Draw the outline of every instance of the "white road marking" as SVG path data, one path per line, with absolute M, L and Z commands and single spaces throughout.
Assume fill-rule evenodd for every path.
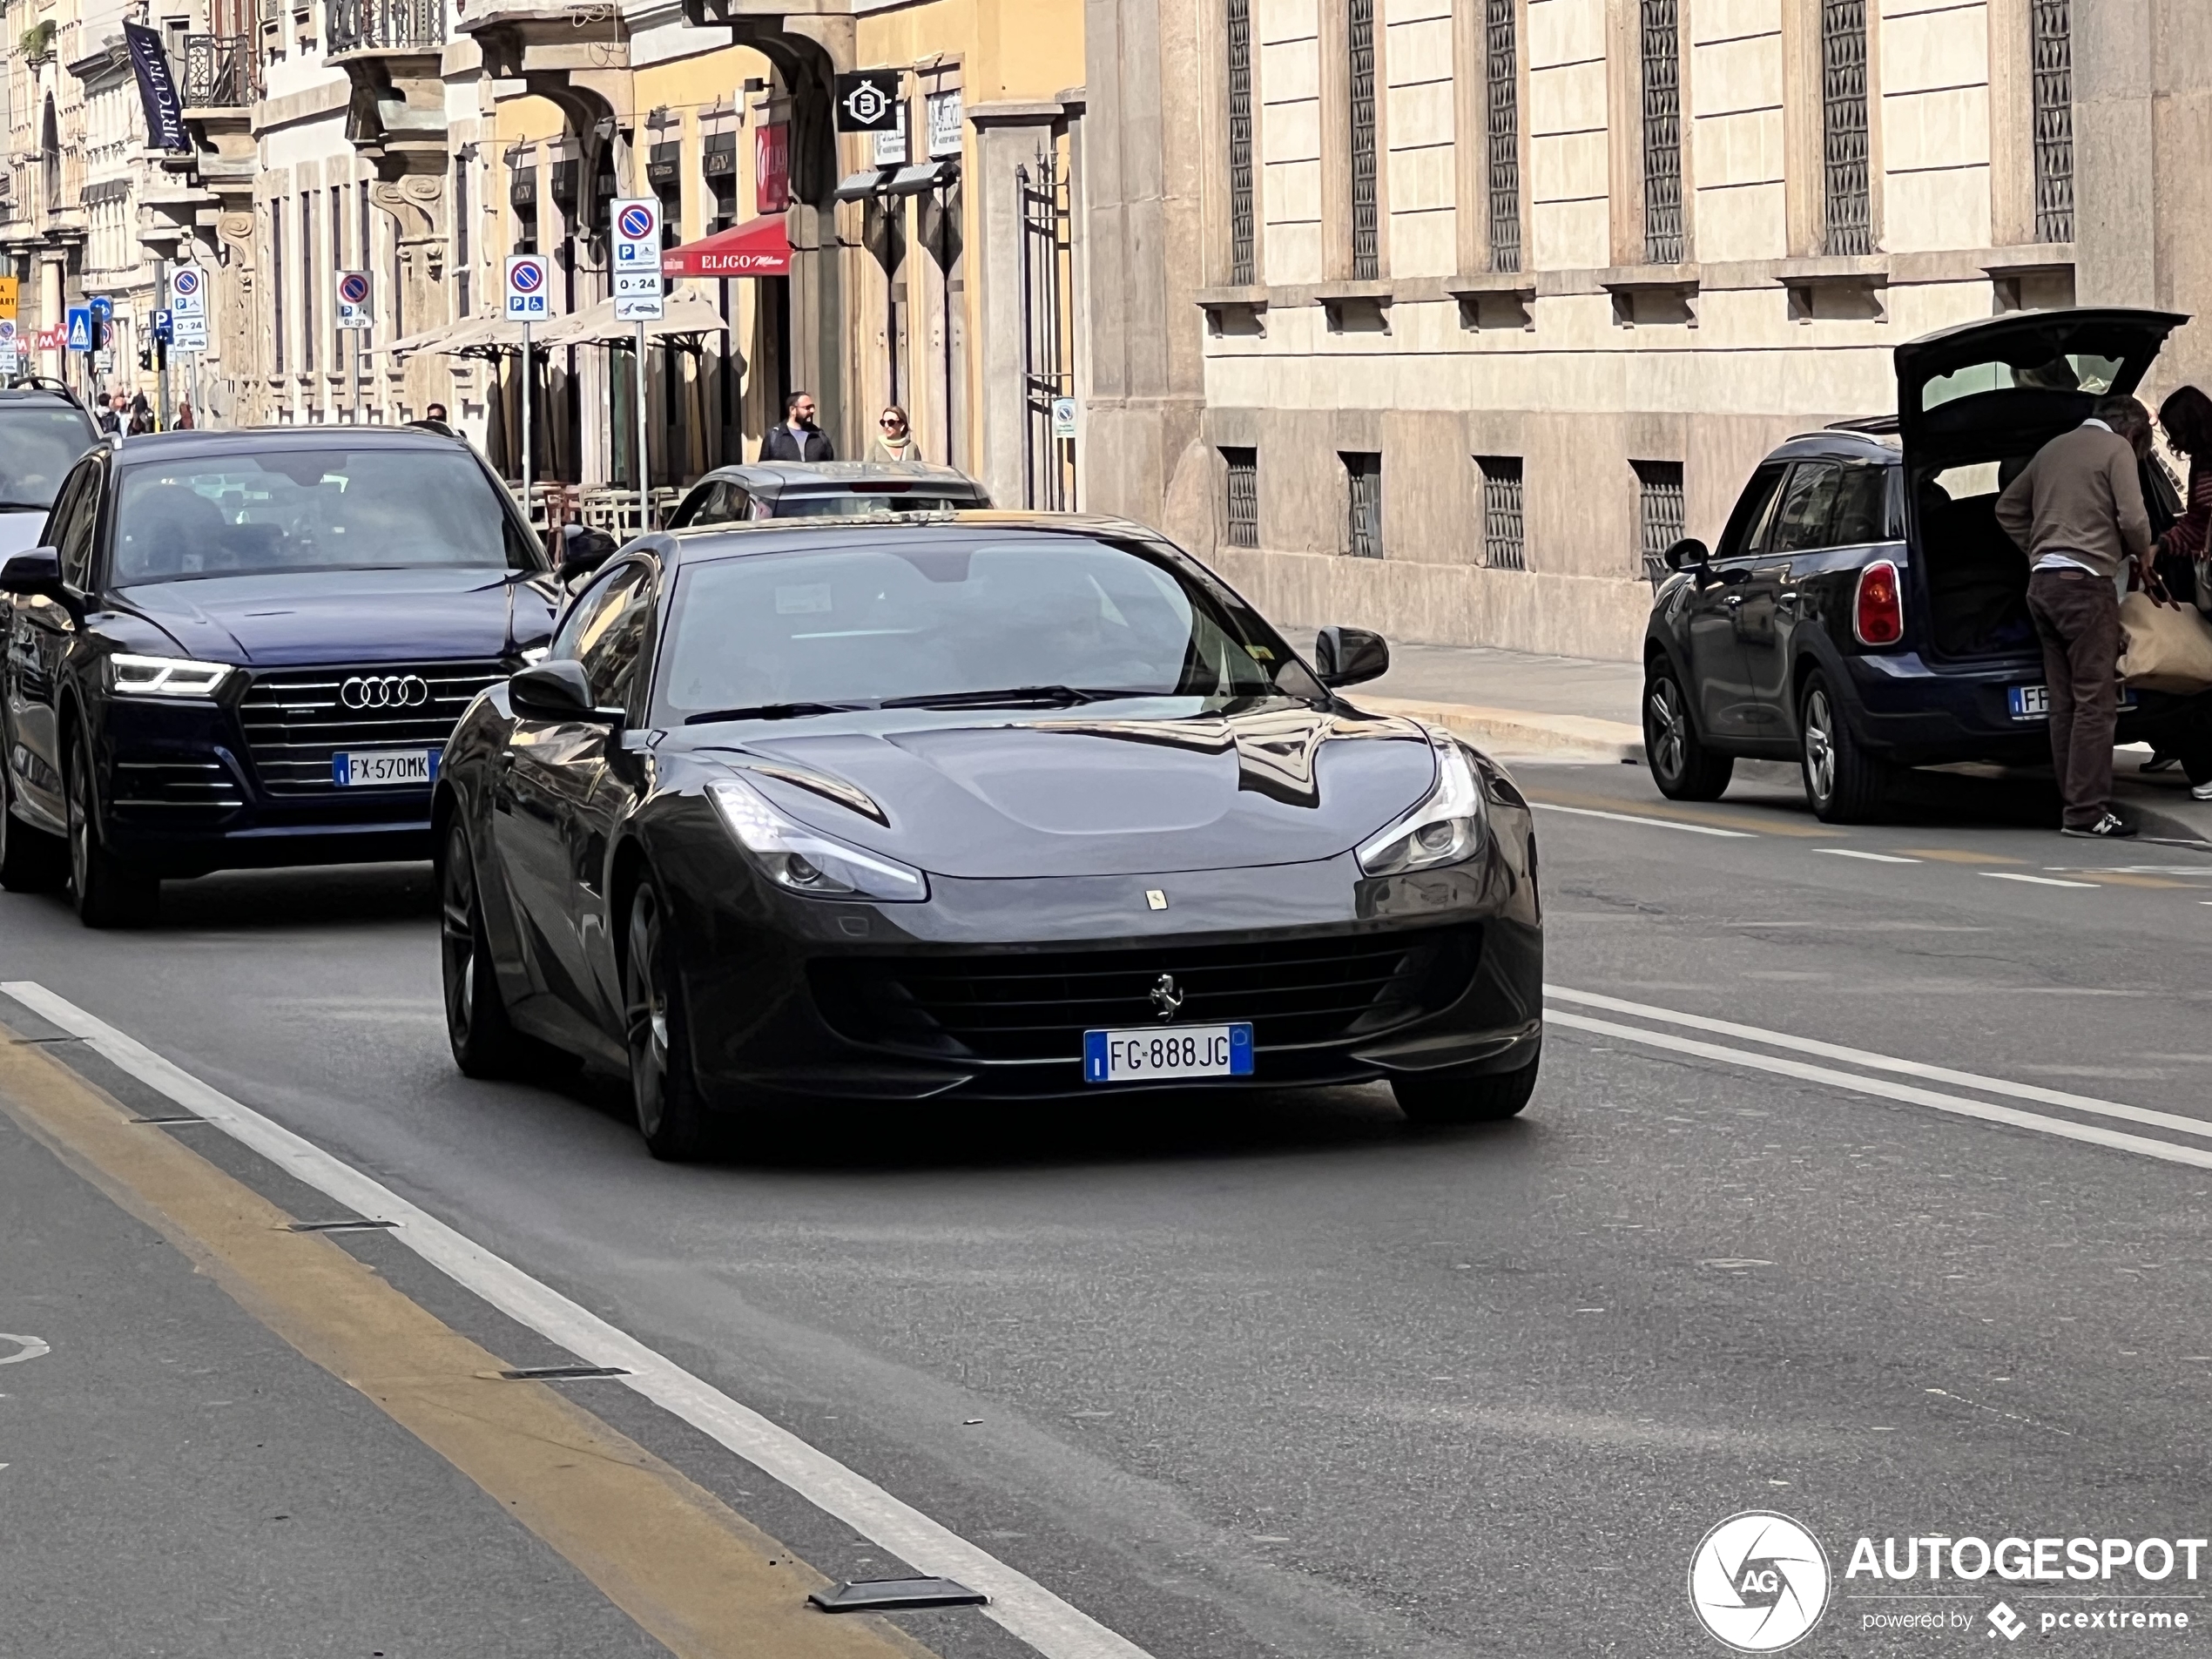
M 1852 1064 L 1873 1070 L 1893 1073 L 2202 1136 L 2212 1137 L 2212 1122 L 1883 1055 L 1854 1048 L 1548 984 L 1544 993 L 1548 998 L 1741 1039 Z
M 1820 853 L 1893 864 L 1917 864 L 1924 861 L 1919 859 L 1844 847 L 1818 847 L 1811 850 Z
M 2212 1150 L 2168 1143 L 1838 1070 L 1551 1009 L 1547 1015 L 1548 1022 L 1677 1052 L 1978 1119 L 2133 1153 L 2163 1161 L 2212 1170 Z
M 44 1340 L 31 1337 L 0 1332 L 0 1343 L 11 1343 L 17 1345 L 17 1352 L 0 1358 L 0 1365 L 14 1364 L 44 1356 L 51 1352 L 51 1345 Z
M 2097 884 L 2011 872 L 1990 871 L 1985 870 L 1978 873 L 1985 877 L 2061 888 L 2094 889 Z
M 1757 833 L 1674 820 L 1559 805 L 1539 799 L 1533 804 L 1548 811 L 1732 839 L 1757 839 Z
M 402 1223 L 388 1234 L 483 1300 L 590 1364 L 628 1371 L 618 1379 L 928 1576 L 949 1577 L 991 1595 L 983 1613 L 1049 1659 L 1150 1659 L 1143 1650 L 993 1555 L 480 1245 L 361 1171 L 189 1074 L 141 1043 L 34 981 L 0 982 L 0 991 L 88 1044 L 108 1061 L 336 1202 L 366 1217 Z

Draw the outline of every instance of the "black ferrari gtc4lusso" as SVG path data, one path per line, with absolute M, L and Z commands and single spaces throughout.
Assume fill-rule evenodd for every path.
M 1069 1099 L 1150 1087 L 1273 1088 L 1386 1080 L 1415 1119 L 1466 1121 L 1514 1114 L 1534 1089 L 1541 1040 L 1541 932 L 1531 813 L 1503 771 L 1450 734 L 1352 708 L 1334 690 L 1383 671 L 1384 642 L 1354 629 L 1325 629 L 1310 667 L 1255 610 L 1197 562 L 1136 525 L 1101 519 L 970 512 L 920 523 L 821 520 L 649 535 L 623 550 L 567 607 L 545 660 L 478 697 L 447 745 L 434 800 L 443 906 L 443 975 L 452 1050 L 465 1072 L 496 1074 L 543 1043 L 629 1071 L 641 1130 L 658 1156 L 696 1154 L 719 1118 L 767 1097 Z

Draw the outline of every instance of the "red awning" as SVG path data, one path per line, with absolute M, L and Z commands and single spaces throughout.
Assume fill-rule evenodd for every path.
M 662 266 L 664 276 L 710 278 L 788 276 L 791 269 L 791 251 L 782 216 L 754 219 L 698 241 L 664 251 Z

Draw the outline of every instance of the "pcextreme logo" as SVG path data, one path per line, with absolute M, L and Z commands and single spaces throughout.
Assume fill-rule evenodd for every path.
M 1695 1550 L 1689 1574 L 1689 1601 L 1699 1621 L 1714 1637 L 1740 1653 L 1771 1653 L 1791 1647 L 1814 1629 L 1826 1607 L 1831 1587 L 1826 1553 L 1809 1530 L 1796 1521 L 1778 1514 L 1754 1511 L 1733 1515 L 1711 1529 Z

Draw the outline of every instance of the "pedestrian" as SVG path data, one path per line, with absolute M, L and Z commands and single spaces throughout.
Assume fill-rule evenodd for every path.
M 172 423 L 172 430 L 190 430 L 195 427 L 195 419 L 192 404 L 187 401 L 180 402 L 176 416 Z
M 816 424 L 817 403 L 810 393 L 796 390 L 786 398 L 785 421 L 769 430 L 763 442 L 759 459 L 763 462 L 782 461 L 808 462 L 835 460 L 834 446 Z
M 132 396 L 129 405 L 127 435 L 141 435 L 150 434 L 156 430 L 155 420 L 150 405 L 144 393 L 140 392 Z
M 1999 524 L 2030 556 L 2027 605 L 2042 645 L 2048 688 L 2050 734 L 2054 765 L 2064 803 L 2061 833 L 2098 839 L 2123 839 L 2137 832 L 2112 810 L 2113 752 L 2118 698 L 2117 665 L 2122 644 L 2118 609 L 2131 562 L 2149 579 L 2154 548 L 2138 469 L 2151 439 L 2148 413 L 2131 396 L 2107 396 L 2096 402 L 2090 418 L 2046 443 L 1996 502 Z
M 2189 462 L 2183 514 L 2156 542 L 2155 567 L 2160 582 L 2175 600 L 2204 608 L 2212 597 L 2199 580 L 2200 563 L 2212 550 L 2212 399 L 2198 388 L 2184 385 L 2169 395 L 2160 406 L 2158 419 L 2171 448 Z M 2141 768 L 2147 772 L 2180 765 L 2179 758 L 2161 751 Z M 2212 801 L 2212 779 L 2192 787 L 2195 799 Z
M 446 437 L 457 438 L 461 435 L 449 423 L 447 408 L 442 403 L 434 401 L 428 405 L 422 418 L 407 422 L 409 426 L 431 431 Z
M 879 421 L 879 433 L 871 444 L 867 457 L 871 462 L 905 462 L 914 459 L 915 444 L 906 411 L 899 406 L 890 405 L 884 408 Z
M 125 401 L 120 393 L 99 398 L 96 423 L 98 431 L 105 435 L 118 435 L 124 428 L 123 409 Z

